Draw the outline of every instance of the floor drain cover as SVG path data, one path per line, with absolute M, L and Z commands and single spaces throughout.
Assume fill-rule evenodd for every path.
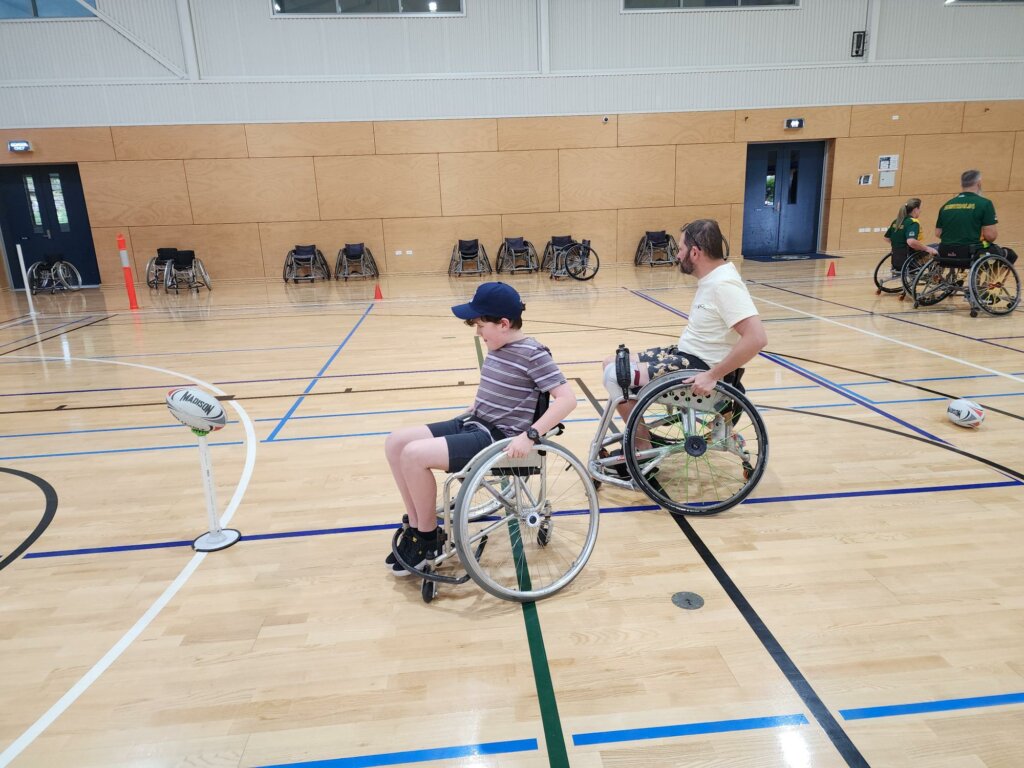
M 695 610 L 704 606 L 704 599 L 698 594 L 691 592 L 678 592 L 672 595 L 672 603 L 680 608 L 691 610 Z

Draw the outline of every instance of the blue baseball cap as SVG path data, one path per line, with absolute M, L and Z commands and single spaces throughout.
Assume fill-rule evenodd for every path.
M 455 316 L 464 320 L 470 320 L 481 317 L 489 317 L 506 318 L 512 320 L 520 319 L 525 308 L 517 291 L 509 285 L 499 282 L 490 282 L 479 285 L 471 302 L 453 306 L 452 311 Z

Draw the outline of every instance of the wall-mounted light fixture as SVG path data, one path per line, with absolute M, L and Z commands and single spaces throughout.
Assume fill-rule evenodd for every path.
M 784 128 L 787 130 L 793 130 L 802 128 L 804 124 L 804 118 L 789 118 L 784 121 Z
M 7 144 L 9 152 L 17 153 L 26 152 L 32 152 L 32 147 L 30 141 L 24 140 L 9 140 Z

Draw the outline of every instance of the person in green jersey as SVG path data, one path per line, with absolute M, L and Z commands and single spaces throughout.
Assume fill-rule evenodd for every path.
M 932 256 L 937 256 L 939 251 L 920 241 L 921 225 L 919 220 L 921 204 L 920 198 L 909 198 L 900 208 L 896 217 L 885 232 L 884 237 L 890 244 L 892 252 L 892 260 L 893 268 L 897 270 L 901 269 L 910 253 L 926 252 Z
M 940 238 L 941 250 L 950 252 L 963 251 L 966 245 L 971 255 L 983 251 L 1003 256 L 1012 263 L 1016 262 L 1017 254 L 1010 249 L 996 245 L 998 219 L 992 202 L 980 194 L 982 190 L 982 174 L 978 169 L 963 171 L 961 178 L 961 192 L 941 207 L 936 223 L 936 234 Z

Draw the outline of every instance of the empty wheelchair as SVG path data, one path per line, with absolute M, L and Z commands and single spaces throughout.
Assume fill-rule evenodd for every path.
M 51 255 L 40 261 L 33 263 L 26 271 L 29 289 L 33 295 L 45 291 L 52 294 L 65 291 L 78 291 L 82 286 L 82 277 L 75 266 L 58 255 Z
M 733 507 L 747 497 L 762 478 L 768 459 L 768 435 L 758 410 L 737 387 L 720 380 L 709 397 L 695 395 L 686 380 L 700 371 L 691 370 L 677 371 L 653 379 L 636 394 L 636 403 L 622 432 L 612 429 L 617 406 L 628 398 L 631 381 L 629 350 L 620 345 L 616 355 L 616 380 L 621 394 L 609 398 L 590 448 L 587 471 L 595 481 L 641 492 L 668 511 L 685 515 L 711 515 Z M 730 377 L 737 385 L 742 371 Z
M 322 252 L 313 244 L 307 245 L 297 245 L 287 253 L 283 268 L 283 279 L 286 283 L 290 280 L 294 283 L 301 281 L 329 280 L 331 276 L 330 268 Z
M 876 296 L 883 293 L 892 294 L 899 294 L 900 301 L 913 293 L 912 286 L 920 269 L 924 267 L 932 258 L 931 254 L 926 251 L 913 251 L 903 247 L 894 249 L 880 260 L 873 273 L 873 279 L 876 286 Z
M 496 257 L 496 269 L 497 273 L 535 272 L 539 271 L 540 265 L 537 253 L 532 243 L 521 237 L 510 238 L 506 237 L 499 248 Z
M 460 239 L 453 248 L 448 271 L 450 276 L 491 274 L 493 270 L 485 248 L 478 239 L 466 240 Z
M 420 593 L 425 602 L 433 601 L 441 584 L 460 585 L 472 580 L 491 595 L 511 601 L 530 602 L 551 596 L 572 582 L 585 566 L 596 543 L 600 511 L 595 486 L 582 462 L 565 448 L 547 439 L 563 430 L 560 424 L 523 458 L 511 459 L 504 452 L 511 439 L 496 441 L 477 454 L 460 472 L 449 474 L 443 485 L 437 557 L 419 569 L 410 568 L 397 549 L 402 530 L 396 531 L 391 547 L 398 562 L 423 580 Z
M 178 250 L 164 269 L 164 285 L 166 291 L 173 290 L 177 293 L 183 287 L 192 290 L 197 290 L 202 287 L 212 290 L 211 280 L 205 266 L 192 250 Z
M 647 231 L 639 242 L 635 253 L 634 262 L 635 266 L 647 265 L 651 267 L 675 264 L 678 249 L 678 245 L 674 237 L 665 231 Z
M 975 246 L 959 245 L 938 245 L 939 254 L 916 273 L 912 288 L 914 307 L 934 305 L 952 295 L 963 295 L 969 304 L 971 317 L 977 317 L 979 311 L 998 316 L 1011 313 L 1020 303 L 1020 281 L 1013 264 L 1014 254 L 999 247 L 989 249 L 979 244 Z
M 165 273 L 168 267 L 173 262 L 174 256 L 178 253 L 177 248 L 158 248 L 156 256 L 152 257 L 148 262 L 146 268 L 146 282 L 149 288 L 154 289 L 164 287 L 166 278 Z
M 362 243 L 346 244 L 338 252 L 335 267 L 335 279 L 342 279 L 346 281 L 351 278 L 374 278 L 379 277 L 379 271 L 371 250 Z
M 577 243 L 570 234 L 565 236 L 552 236 L 546 245 L 542 255 L 540 266 L 541 270 L 550 271 L 550 278 L 559 278 L 567 276 L 564 255 L 567 250 Z
M 592 279 L 600 268 L 600 258 L 591 245 L 590 240 L 585 239 L 580 242 L 575 241 L 571 236 L 553 236 L 546 246 L 541 262 L 541 270 L 550 270 L 550 278 L 556 279 L 568 276 L 583 281 Z

